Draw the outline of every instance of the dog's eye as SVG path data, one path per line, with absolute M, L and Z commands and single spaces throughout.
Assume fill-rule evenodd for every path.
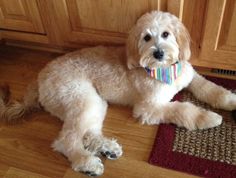
M 148 34 L 144 36 L 144 40 L 147 42 L 151 40 L 151 36 Z
M 169 36 L 169 32 L 166 31 L 162 33 L 162 37 L 164 38 L 167 38 Z

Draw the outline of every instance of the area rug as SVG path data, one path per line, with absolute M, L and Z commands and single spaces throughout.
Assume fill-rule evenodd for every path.
M 188 131 L 184 128 L 180 128 L 170 124 L 160 124 L 149 160 L 149 163 L 166 168 L 188 173 L 204 177 L 231 178 L 236 177 L 236 124 L 232 117 L 231 112 L 213 109 L 210 106 L 195 99 L 192 94 L 186 91 L 184 91 L 177 95 L 176 100 L 185 101 L 190 101 L 199 106 L 215 111 L 223 116 L 223 121 L 222 125 L 214 128 L 202 130 Z M 236 91 L 236 80 L 232 80 L 209 77 L 205 77 L 209 80 L 233 91 Z

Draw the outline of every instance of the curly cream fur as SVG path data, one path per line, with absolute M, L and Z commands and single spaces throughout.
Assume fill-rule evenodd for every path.
M 174 95 L 184 88 L 188 88 L 199 99 L 216 107 L 231 110 L 236 109 L 236 96 L 229 91 L 208 81 L 196 73 L 188 61 L 190 57 L 190 40 L 188 32 L 181 22 L 174 16 L 168 13 L 154 11 L 143 15 L 137 22 L 130 32 L 127 42 L 126 49 L 123 47 L 111 47 L 99 46 L 80 50 L 65 55 L 48 64 L 38 75 L 38 100 L 45 110 L 61 119 L 64 123 L 63 127 L 58 137 L 53 144 L 53 148 L 67 156 L 72 163 L 72 168 L 77 171 L 85 172 L 89 175 L 101 175 L 104 170 L 101 160 L 97 157 L 97 153 L 101 152 L 105 152 L 108 158 L 117 158 L 122 155 L 122 150 L 118 143 L 114 140 L 103 137 L 102 132 L 103 121 L 105 117 L 107 106 L 107 102 L 117 104 L 128 105 L 133 106 L 133 113 L 134 117 L 140 118 L 143 123 L 151 124 L 168 123 L 173 123 L 191 130 L 208 128 L 218 126 L 222 121 L 222 117 L 214 112 L 205 110 L 187 102 L 170 102 Z M 168 66 L 178 61 L 182 64 L 182 73 L 172 85 L 162 83 L 148 76 L 143 68 L 147 66 L 151 67 Z M 156 49 L 162 49 L 164 53 L 163 61 L 159 61 L 154 58 L 152 54 Z M 144 41 L 144 36 L 148 33 L 151 37 L 151 41 Z M 163 38 L 162 34 L 166 30 L 169 34 L 168 38 Z

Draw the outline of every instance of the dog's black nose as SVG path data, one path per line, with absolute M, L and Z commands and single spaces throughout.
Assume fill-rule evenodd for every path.
M 154 58 L 155 58 L 160 61 L 162 61 L 164 56 L 164 51 L 159 49 L 158 50 L 153 52 L 153 54 Z

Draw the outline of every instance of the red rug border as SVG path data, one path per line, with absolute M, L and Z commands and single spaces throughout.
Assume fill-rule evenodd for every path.
M 232 177 L 236 175 L 236 166 L 231 165 L 217 161 L 214 161 L 201 158 L 172 151 L 173 144 L 175 137 L 175 130 L 176 126 L 171 124 L 160 124 L 158 129 L 152 151 L 149 158 L 149 163 L 158 166 L 192 174 L 205 177 L 221 177 L 228 178 Z M 235 86 L 232 87 L 232 80 L 226 79 L 222 79 L 214 77 L 205 77 L 212 81 L 229 89 L 233 89 Z M 175 96 L 175 100 L 179 100 L 181 95 L 177 95 L 177 99 Z

